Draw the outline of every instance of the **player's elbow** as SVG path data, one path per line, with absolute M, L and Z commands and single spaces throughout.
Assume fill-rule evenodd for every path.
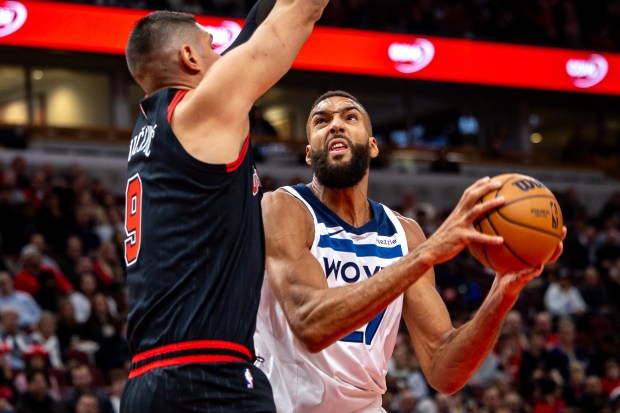
M 325 337 L 316 327 L 302 323 L 298 323 L 293 329 L 297 338 L 307 351 L 311 353 L 317 353 L 321 351 L 327 347 L 330 343 Z

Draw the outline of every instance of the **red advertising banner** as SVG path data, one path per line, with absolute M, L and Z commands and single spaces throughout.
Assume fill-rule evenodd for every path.
M 317 27 L 293 65 L 295 69 L 412 79 L 574 92 L 620 95 L 620 54 L 464 40 L 357 30 Z M 126 41 L 133 24 L 148 11 L 51 2 L 7 1 L 0 0 L 0 45 L 17 46 L 115 54 L 123 54 Z M 197 15 L 197 20 L 213 34 L 216 46 L 222 50 L 232 42 L 241 29 L 242 20 Z

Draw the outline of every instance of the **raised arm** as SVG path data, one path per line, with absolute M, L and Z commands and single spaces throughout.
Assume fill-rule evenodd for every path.
M 430 271 L 433 265 L 453 257 L 471 240 L 498 244 L 502 238 L 486 236 L 475 231 L 472 224 L 474 219 L 481 214 L 500 205 L 503 200 L 495 199 L 476 206 L 476 199 L 498 186 L 487 180 L 480 180 L 470 187 L 459 205 L 458 219 L 453 219 L 453 225 L 445 227 L 433 242 L 423 243 L 424 237 L 418 225 L 411 221 L 409 231 L 414 245 L 420 244 L 399 261 L 385 268 L 366 281 L 335 288 L 328 288 L 324 271 L 310 251 L 314 235 L 312 216 L 302 203 L 284 191 L 277 191 L 266 195 L 263 201 L 263 209 L 266 243 L 266 266 L 269 283 L 284 312 L 293 333 L 311 351 L 319 351 L 368 322 L 411 285 Z
M 516 301 L 521 290 L 530 280 L 541 273 L 542 267 L 518 273 L 497 274 L 488 294 L 472 320 L 457 329 L 453 328 L 447 308 L 435 289 L 434 276 L 431 272 L 407 289 L 404 302 L 403 315 L 412 339 L 413 345 L 425 376 L 431 386 L 441 392 L 450 394 L 459 390 L 477 370 L 493 347 L 504 319 Z M 562 242 L 551 261 L 555 261 L 562 252 Z M 407 231 L 414 232 L 414 228 Z
M 200 61 L 212 62 L 197 87 L 188 93 L 178 105 L 172 119 L 172 128 L 186 150 L 195 157 L 208 163 L 229 163 L 236 159 L 249 131 L 248 114 L 254 102 L 272 86 L 289 70 L 295 58 L 312 31 L 315 22 L 319 19 L 328 0 L 277 0 L 272 10 L 248 40 L 221 57 L 214 54 L 191 56 L 196 51 L 188 46 L 183 49 L 181 59 L 185 61 L 186 70 L 201 70 Z

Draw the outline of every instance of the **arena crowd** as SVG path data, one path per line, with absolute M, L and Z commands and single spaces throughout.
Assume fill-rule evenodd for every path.
M 119 398 L 128 373 L 129 357 L 124 330 L 127 309 L 124 261 L 124 199 L 76 165 L 64 170 L 49 165 L 33 168 L 22 158 L 14 158 L 9 164 L 0 166 L 0 384 L 0 412 L 118 412 Z M 597 214 L 590 214 L 573 190 L 558 194 L 568 232 L 563 256 L 557 263 L 546 268 L 542 276 L 529 284 L 505 322 L 495 349 L 463 390 L 450 396 L 434 392 L 421 373 L 407 333 L 403 330 L 390 365 L 384 407 L 390 413 L 550 413 L 620 413 L 620 193 L 613 196 Z M 465 251 L 454 260 L 436 268 L 437 288 L 448 306 L 456 326 L 467 321 L 480 304 L 494 277 Z M 401 205 L 390 205 L 399 212 L 417 220 L 429 236 L 448 213 L 417 199 L 414 193 L 403 193 Z M 275 177 L 262 177 L 265 191 L 291 182 Z

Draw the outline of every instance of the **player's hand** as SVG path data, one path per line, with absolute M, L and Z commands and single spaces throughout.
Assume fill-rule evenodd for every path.
M 501 292 L 504 296 L 517 297 L 526 284 L 541 274 L 543 270 L 543 265 L 540 265 L 534 268 L 522 270 L 517 272 L 501 273 L 496 273 L 495 283 L 497 283 Z
M 495 245 L 502 245 L 503 237 L 484 234 L 475 229 L 474 222 L 482 215 L 503 205 L 504 197 L 495 197 L 483 203 L 478 202 L 482 196 L 501 187 L 501 182 L 486 177 L 480 179 L 465 190 L 456 207 L 443 223 L 427 241 L 435 264 L 447 261 L 457 255 L 464 247 L 473 242 Z
M 546 263 L 552 263 L 556 262 L 563 252 L 563 240 L 565 239 L 567 232 L 567 228 L 564 226 L 563 228 L 561 240 L 557 247 L 554 253 L 551 257 Z

